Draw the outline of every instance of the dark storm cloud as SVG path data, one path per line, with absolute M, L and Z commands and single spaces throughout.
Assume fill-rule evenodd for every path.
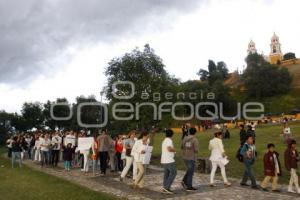
M 83 44 L 86 42 L 111 42 L 116 41 L 124 35 L 136 30 L 145 28 L 147 24 L 160 19 L 166 20 L 171 23 L 173 19 L 164 19 L 165 14 L 174 11 L 179 14 L 188 12 L 196 8 L 200 0 L 47 0 L 28 0 L 24 1 L 14 0 L 0 0 L 0 83 L 15 84 L 22 82 L 30 81 L 35 75 L 42 74 L 51 73 L 57 69 L 52 63 L 52 60 L 60 56 L 68 46 L 75 44 Z

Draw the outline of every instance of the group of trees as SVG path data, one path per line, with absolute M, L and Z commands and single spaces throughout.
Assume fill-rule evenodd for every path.
M 242 77 L 242 82 L 244 83 L 246 90 L 246 95 L 251 99 L 256 99 L 261 100 L 264 98 L 288 93 L 291 85 L 292 79 L 287 69 L 288 68 L 283 68 L 276 65 L 273 65 L 266 61 L 261 55 L 255 54 L 250 54 L 246 59 L 247 64 L 247 68 L 244 73 Z
M 183 82 L 169 74 L 166 70 L 162 60 L 149 45 L 145 45 L 143 51 L 137 48 L 121 57 L 112 59 L 109 63 L 105 71 L 107 78 L 107 84 L 104 88 L 105 94 L 108 101 L 108 113 L 109 121 L 108 126 L 115 131 L 122 132 L 135 128 L 148 128 L 153 126 L 164 127 L 171 126 L 174 121 L 171 117 L 171 113 L 163 113 L 163 117 L 159 120 L 154 117 L 154 109 L 152 105 L 145 105 L 150 102 L 155 104 L 157 107 L 164 102 L 187 102 L 195 105 L 201 101 L 209 101 L 218 103 L 222 102 L 224 114 L 230 115 L 236 112 L 236 106 L 237 102 L 244 101 L 251 99 L 259 99 L 287 93 L 291 83 L 291 78 L 287 70 L 274 65 L 269 64 L 263 57 L 257 54 L 249 55 L 246 60 L 247 64 L 247 68 L 241 78 L 246 91 L 244 92 L 230 88 L 224 84 L 224 80 L 229 76 L 227 65 L 223 61 L 216 63 L 209 59 L 207 70 L 201 68 L 198 73 L 200 80 L 191 80 Z M 78 125 L 77 110 L 79 104 L 85 102 L 97 102 L 94 96 L 85 97 L 81 96 L 76 98 L 76 102 L 71 105 L 66 98 L 59 98 L 54 102 L 48 101 L 44 104 L 40 103 L 24 103 L 20 114 L 9 114 L 4 111 L 0 112 L 0 128 L 6 127 L 3 119 L 8 120 L 17 130 L 27 130 L 34 127 L 39 128 L 43 128 L 47 127 L 54 129 L 55 127 L 67 129 L 68 128 L 77 130 L 83 128 Z M 88 124 L 99 124 L 104 120 L 103 112 L 99 106 L 86 106 L 82 108 L 80 115 L 81 121 Z M 140 105 L 144 104 L 139 110 L 138 117 L 129 118 L 130 114 L 121 112 L 116 114 L 122 117 L 129 117 L 127 121 L 115 120 L 113 117 L 113 109 L 116 104 L 121 102 L 123 103 L 117 109 L 129 110 L 132 106 L 123 104 L 125 103 L 132 104 L 135 108 Z M 53 110 L 55 117 L 67 117 L 72 110 L 72 116 L 67 120 L 56 120 L 51 117 L 51 104 L 62 103 L 67 105 L 56 105 Z M 190 111 L 188 106 L 179 106 L 176 110 L 177 116 L 184 116 L 189 115 Z M 117 84 L 115 89 L 113 86 L 117 81 L 129 81 L 135 85 L 134 89 L 128 84 Z M 199 114 L 205 115 L 207 110 L 214 109 L 208 106 L 201 109 Z M 116 98 L 131 94 L 133 91 L 134 95 L 129 99 L 124 99 Z M 207 99 L 208 93 L 214 93 L 214 99 Z M 190 93 L 196 94 L 196 98 L 189 98 Z M 171 98 L 167 98 L 167 94 L 173 94 Z M 182 94 L 179 99 L 177 94 Z

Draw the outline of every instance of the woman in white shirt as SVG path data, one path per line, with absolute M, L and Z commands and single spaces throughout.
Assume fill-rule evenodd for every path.
M 287 144 L 287 143 L 291 138 L 292 135 L 290 127 L 289 128 L 288 123 L 284 123 L 283 127 L 282 132 L 284 139 L 284 143 Z
M 211 152 L 210 160 L 212 163 L 212 168 L 210 178 L 210 185 L 211 187 L 215 187 L 216 186 L 214 183 L 214 179 L 217 167 L 220 167 L 225 187 L 226 186 L 231 186 L 231 183 L 228 182 L 226 175 L 225 166 L 227 163 L 228 162 L 227 157 L 225 154 L 224 148 L 222 140 L 222 132 L 216 132 L 215 134 L 215 138 L 209 141 L 209 149 Z
M 144 174 L 145 172 L 143 163 L 145 156 L 146 151 L 148 144 L 147 145 L 148 137 L 148 133 L 143 133 L 142 136 L 142 138 L 135 142 L 135 143 L 132 148 L 131 154 L 133 157 L 137 167 L 138 172 L 134 182 L 134 188 L 143 188 L 144 186 Z
M 36 136 L 34 149 L 35 149 L 34 157 L 34 161 L 39 162 L 41 161 L 41 151 L 40 153 L 41 146 L 40 148 L 41 138 L 40 140 L 41 136 Z

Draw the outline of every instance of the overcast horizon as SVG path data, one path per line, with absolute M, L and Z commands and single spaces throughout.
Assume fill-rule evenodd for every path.
M 196 75 L 200 68 L 206 69 L 209 60 L 224 61 L 231 72 L 244 67 L 248 44 L 251 39 L 256 43 L 258 53 L 264 52 L 265 55 L 269 55 L 271 38 L 275 32 L 279 36 L 283 53 L 294 52 L 298 58 L 300 54 L 300 29 L 297 25 L 300 18 L 300 1 L 294 0 L 247 0 L 243 1 L 233 0 L 125 0 L 121 1 L 113 0 L 93 0 L 87 1 L 79 0 L 75 1 L 67 0 L 46 0 L 10 1 L 0 0 L 0 110 L 4 109 L 8 112 L 19 112 L 24 101 L 33 102 L 38 101 L 43 103 L 47 100 L 53 101 L 57 98 L 65 97 L 72 103 L 79 94 L 87 96 L 93 94 L 100 100 L 99 93 L 105 83 L 104 69 L 109 61 L 115 57 L 119 57 L 137 47 L 141 49 L 147 43 L 154 49 L 156 54 L 162 58 L 168 72 L 183 81 L 200 78 Z

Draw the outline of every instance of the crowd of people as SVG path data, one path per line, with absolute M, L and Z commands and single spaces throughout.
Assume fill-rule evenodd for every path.
M 143 188 L 146 168 L 145 162 L 150 144 L 149 134 L 145 131 L 141 132 L 138 138 L 135 130 L 129 132 L 127 136 L 122 135 L 118 135 L 113 138 L 109 135 L 107 130 L 102 130 L 99 134 L 95 134 L 93 138 L 93 145 L 88 149 L 78 149 L 78 138 L 84 137 L 88 137 L 87 133 L 83 131 L 78 133 L 73 131 L 46 133 L 38 131 L 34 134 L 20 134 L 11 138 L 7 141 L 8 155 L 11 159 L 13 169 L 17 162 L 21 168 L 23 159 L 30 159 L 44 167 L 57 167 L 60 160 L 64 162 L 64 170 L 69 171 L 73 168 L 80 168 L 84 174 L 88 174 L 92 165 L 94 175 L 106 176 L 108 170 L 119 173 L 119 179 L 122 183 L 126 177 L 132 177 L 133 181 L 133 188 Z M 278 178 L 281 174 L 281 168 L 279 154 L 275 150 L 275 145 L 270 142 L 267 146 L 267 153 L 263 156 L 265 178 L 258 187 L 253 170 L 253 166 L 257 157 L 256 147 L 255 146 L 256 132 L 255 125 L 251 124 L 243 125 L 240 125 L 240 147 L 237 152 L 236 158 L 244 164 L 244 172 L 240 186 L 249 186 L 246 182 L 250 179 L 252 188 L 266 190 L 269 183 L 272 179 L 272 192 L 281 192 L 278 188 Z M 199 142 L 196 136 L 196 127 L 184 126 L 180 149 L 182 158 L 186 167 L 186 173 L 182 178 L 181 185 L 187 191 L 194 191 L 198 189 L 193 186 L 193 180 L 199 149 Z M 162 142 L 161 147 L 161 163 L 164 169 L 162 192 L 168 194 L 174 194 L 171 188 L 177 174 L 175 155 L 179 149 L 174 148 L 173 139 L 173 132 L 170 128 L 165 131 L 165 138 Z M 231 183 L 227 179 L 225 167 L 229 161 L 224 148 L 223 142 L 224 132 L 218 129 L 214 134 L 214 138 L 209 141 L 208 147 L 211 153 L 209 160 L 211 161 L 210 183 L 210 187 L 216 187 L 215 180 L 215 175 L 217 168 L 220 168 L 221 173 L 225 187 L 230 187 Z M 290 179 L 288 192 L 296 193 L 300 193 L 297 172 L 297 163 L 300 159 L 296 147 L 296 142 L 291 136 L 291 132 L 287 124 L 284 124 L 283 130 L 284 141 L 287 145 L 284 155 L 285 167 L 290 173 Z

